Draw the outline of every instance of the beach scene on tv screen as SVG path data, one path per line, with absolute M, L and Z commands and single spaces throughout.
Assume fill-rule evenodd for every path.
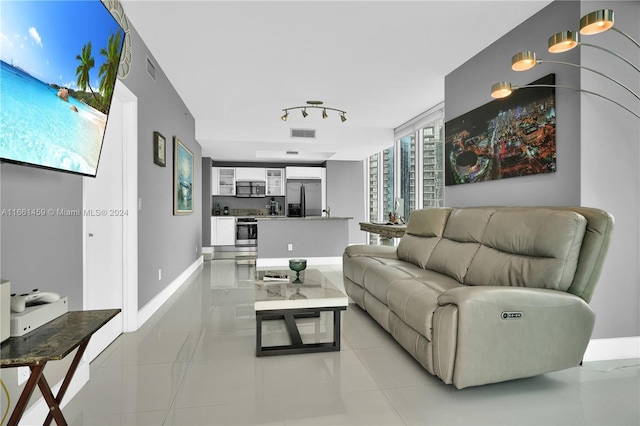
M 0 17 L 0 158 L 14 162 L 51 168 L 92 176 L 96 175 L 108 114 L 116 79 L 125 33 L 100 0 L 90 1 L 3 1 Z

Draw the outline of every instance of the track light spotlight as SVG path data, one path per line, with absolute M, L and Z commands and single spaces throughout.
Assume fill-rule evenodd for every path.
M 315 108 L 322 109 L 322 118 L 324 119 L 328 118 L 327 110 L 337 111 L 340 115 L 341 122 L 346 122 L 346 111 L 340 110 L 335 108 L 325 107 L 322 101 L 311 100 L 307 102 L 307 106 L 299 106 L 283 109 L 284 113 L 281 118 L 283 121 L 287 121 L 288 115 L 288 110 L 300 109 L 304 119 L 308 116 L 307 108 Z

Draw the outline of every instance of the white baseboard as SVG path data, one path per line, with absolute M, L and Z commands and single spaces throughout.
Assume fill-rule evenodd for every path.
M 89 380 L 90 376 L 90 367 L 89 363 L 83 359 L 78 365 L 77 369 L 61 403 L 59 408 L 63 409 L 68 402 L 76 395 Z M 42 396 L 40 399 L 25 411 L 20 421 L 20 425 L 34 425 L 41 424 L 50 412 L 48 405 Z M 53 394 L 57 395 L 64 379 L 52 387 Z M 34 394 L 38 393 L 37 389 Z
M 284 267 L 288 268 L 289 263 L 289 258 L 262 258 L 258 257 L 256 261 L 256 267 Z M 307 266 L 331 265 L 340 264 L 342 263 L 342 256 L 336 257 L 315 257 L 307 258 Z
M 606 360 L 625 359 L 640 358 L 640 336 L 630 336 L 632 337 L 615 338 L 593 339 L 589 343 L 584 356 L 583 361 L 597 361 Z
M 162 306 L 189 278 L 189 277 L 201 267 L 203 263 L 203 256 L 201 256 L 166 287 L 138 311 L 137 322 L 137 328 L 139 329 L 153 314 L 159 310 Z

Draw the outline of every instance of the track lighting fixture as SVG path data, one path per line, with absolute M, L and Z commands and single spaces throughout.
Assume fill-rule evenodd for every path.
M 305 119 L 308 115 L 307 108 L 313 108 L 322 109 L 322 118 L 324 119 L 328 118 L 327 110 L 331 111 L 335 111 L 340 113 L 341 122 L 345 122 L 347 120 L 346 115 L 346 111 L 341 110 L 324 106 L 322 101 L 317 101 L 311 100 L 307 102 L 307 106 L 300 106 L 287 108 L 283 109 L 284 115 L 280 118 L 284 121 L 287 121 L 288 115 L 288 111 L 296 109 L 301 109 L 301 114 Z
M 582 17 L 580 21 L 580 31 L 565 31 L 555 34 L 548 39 L 548 50 L 552 53 L 561 53 L 570 50 L 579 45 L 597 48 L 610 54 L 622 60 L 639 72 L 640 67 L 627 59 L 608 49 L 591 44 L 585 43 L 580 40 L 580 35 L 591 35 L 600 33 L 611 29 L 623 35 L 640 48 L 640 44 L 628 35 L 614 27 L 614 11 L 609 9 L 602 9 L 590 13 Z M 635 92 L 619 81 L 597 70 L 577 64 L 567 62 L 537 59 L 534 51 L 524 51 L 518 53 L 511 58 L 511 66 L 514 71 L 526 71 L 541 63 L 553 63 L 577 67 L 597 74 L 615 83 L 625 89 L 637 99 L 640 99 L 640 94 Z M 578 88 L 555 85 L 542 85 L 532 84 L 520 86 L 513 86 L 507 82 L 494 83 L 491 89 L 491 97 L 496 98 L 503 98 L 509 96 L 515 89 L 531 87 L 553 87 L 580 91 L 594 95 L 609 101 L 624 109 L 640 119 L 640 115 L 617 101 L 595 92 Z

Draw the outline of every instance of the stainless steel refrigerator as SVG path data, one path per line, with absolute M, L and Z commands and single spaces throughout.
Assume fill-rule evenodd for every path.
M 286 204 L 300 205 L 300 217 L 313 216 L 322 216 L 322 189 L 321 180 L 303 179 L 298 180 L 287 180 Z

